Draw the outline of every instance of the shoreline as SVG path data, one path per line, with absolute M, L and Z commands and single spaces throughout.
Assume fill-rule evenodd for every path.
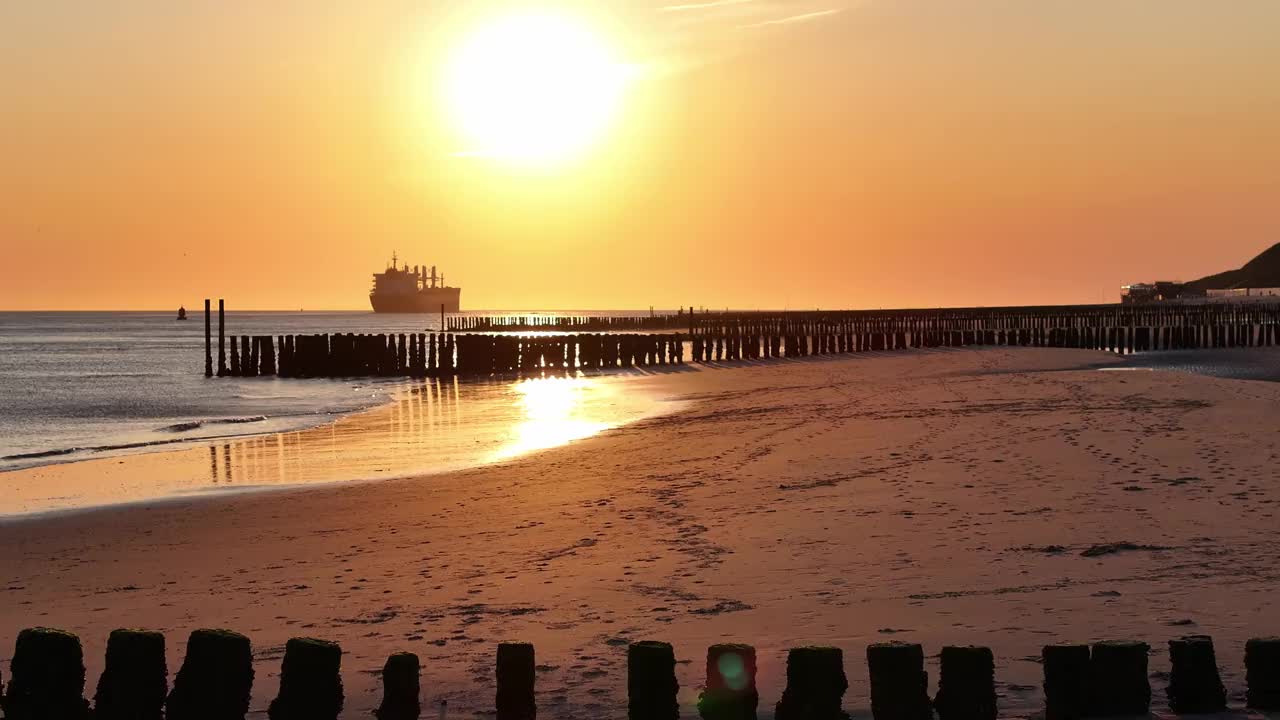
M 68 452 L 52 451 L 35 455 L 50 456 L 48 462 L 0 470 L 0 485 L 10 476 L 20 476 L 90 463 L 105 464 L 113 460 L 126 465 L 138 461 L 130 459 L 159 454 L 184 453 L 234 443 L 319 431 L 349 419 L 386 412 L 425 383 L 451 384 L 457 389 L 515 386 L 523 380 L 515 373 L 479 380 L 438 378 L 433 380 L 373 379 L 368 382 L 387 394 L 382 402 L 361 408 L 260 418 L 267 421 L 290 417 L 317 417 L 318 421 L 295 427 L 93 448 L 77 448 L 69 452 L 104 450 L 103 454 L 84 457 L 62 457 Z M 1280 382 L 1280 350 L 1261 350 L 1256 348 L 1185 351 L 1159 351 L 1122 356 L 1105 353 L 1095 362 L 1076 368 L 1115 372 L 1174 372 L 1232 380 Z M 73 507 L 41 509 L 14 513 L 0 513 L 0 523 L 32 521 L 69 513 L 89 512 L 119 506 L 138 506 L 235 494 L 251 494 L 337 484 L 374 482 L 432 475 L 491 464 L 495 460 L 475 460 L 434 470 L 406 469 L 387 475 L 365 475 L 332 478 L 320 483 L 272 484 L 231 488 L 206 488 L 185 493 L 136 498 L 114 503 Z M 665 370 L 580 372 L 573 376 L 548 375 L 537 379 L 570 377 L 589 382 L 627 383 L 672 373 L 784 365 L 799 361 L 793 358 L 750 361 L 731 361 Z M 202 426 L 226 424 L 251 426 L 258 418 L 242 419 L 214 419 L 196 423 Z M 909 356 L 920 351 L 869 353 L 868 358 Z M 821 362 L 832 358 L 817 356 L 799 362 Z M 648 412 L 639 412 L 626 422 L 648 417 Z M 657 403 L 673 403 L 671 397 L 656 397 Z M 304 382 L 331 382 L 323 379 Z

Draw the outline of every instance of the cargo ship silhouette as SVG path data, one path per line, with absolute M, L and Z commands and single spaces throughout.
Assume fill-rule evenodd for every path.
M 369 296 L 373 310 L 378 313 L 408 313 L 459 312 L 461 288 L 446 286 L 443 274 L 437 275 L 436 266 L 431 266 L 429 273 L 426 265 L 410 268 L 406 262 L 401 270 L 398 264 L 398 259 L 394 253 L 392 261 L 384 272 L 373 274 L 374 284 Z

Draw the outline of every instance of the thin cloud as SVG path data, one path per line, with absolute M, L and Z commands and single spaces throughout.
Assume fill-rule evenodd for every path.
M 659 9 L 663 12 L 682 12 L 689 11 L 708 10 L 723 7 L 746 4 L 754 2 L 756 0 L 712 0 L 705 2 L 692 3 L 664 6 Z
M 842 12 L 844 8 L 835 8 L 794 15 L 782 18 L 768 20 L 740 26 L 742 29 L 751 28 L 791 24 L 810 21 L 825 17 L 831 16 Z

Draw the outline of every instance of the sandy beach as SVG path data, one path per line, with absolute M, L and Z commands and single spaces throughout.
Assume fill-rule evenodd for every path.
M 1273 422 L 1280 384 L 1218 379 L 1173 372 L 1099 370 L 1123 362 L 1100 352 L 1018 348 L 860 355 L 741 365 L 627 379 L 636 390 L 682 401 L 678 408 L 568 445 L 482 467 L 416 478 L 261 494 L 207 497 L 0 523 L 0 661 L 6 665 L 19 629 L 42 624 L 73 630 L 84 640 L 90 687 L 99 674 L 108 631 L 139 625 L 167 633 L 170 671 L 178 669 L 190 630 L 223 625 L 251 636 L 257 660 L 253 715 L 265 718 L 286 639 L 305 634 L 342 643 L 347 718 L 367 718 L 380 697 L 378 673 L 387 654 L 406 649 L 422 656 L 424 708 L 447 698 L 450 717 L 470 717 L 493 707 L 492 650 L 500 640 L 523 639 L 537 644 L 540 717 L 625 718 L 625 645 L 635 639 L 663 639 L 676 645 L 683 714 L 693 718 L 706 645 L 724 640 L 752 643 L 760 656 L 761 717 L 769 717 L 783 686 L 786 648 L 815 642 L 843 647 L 850 684 L 845 708 L 868 716 L 865 645 L 888 639 L 920 641 L 931 656 L 945 644 L 985 644 L 995 649 L 1002 716 L 1033 717 L 1041 705 L 1039 648 L 1048 642 L 1130 638 L 1151 642 L 1154 702 L 1164 704 L 1165 641 L 1190 632 L 1213 635 L 1232 704 L 1241 704 L 1244 640 L 1278 632 L 1273 596 L 1280 576 L 1280 489 L 1273 480 L 1280 449 Z

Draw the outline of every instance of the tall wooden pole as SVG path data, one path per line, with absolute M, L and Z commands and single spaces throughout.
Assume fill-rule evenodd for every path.
M 218 366 L 217 375 L 220 377 L 227 375 L 227 370 L 225 348 L 225 304 L 223 299 L 219 299 L 218 324 Z
M 213 373 L 211 339 L 211 303 L 210 299 L 204 299 L 205 336 L 205 377 L 212 377 Z

